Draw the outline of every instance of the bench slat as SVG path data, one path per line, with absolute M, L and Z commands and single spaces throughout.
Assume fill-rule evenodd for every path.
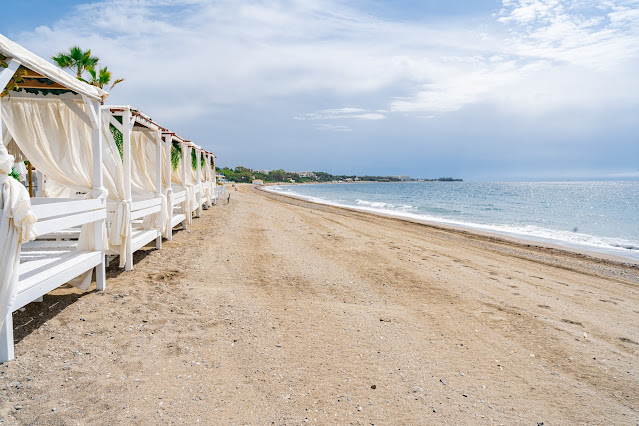
M 78 214 L 74 213 L 70 213 L 66 216 L 59 217 L 54 219 L 43 220 L 39 217 L 37 222 L 34 225 L 35 231 L 40 235 L 46 234 L 75 226 L 106 219 L 106 209 L 102 209 Z
M 38 261 L 34 261 L 26 262 L 20 265 L 18 285 L 16 299 L 12 306 L 14 311 L 98 265 L 102 262 L 103 253 L 98 251 L 78 251 L 72 250 L 48 257 L 44 257 Z M 39 267 L 33 269 L 30 263 L 38 262 Z

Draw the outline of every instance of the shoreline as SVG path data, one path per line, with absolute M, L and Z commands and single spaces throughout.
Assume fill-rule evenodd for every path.
M 578 248 L 568 244 L 554 243 L 521 237 L 505 233 L 486 231 L 469 226 L 451 224 L 425 219 L 421 219 L 404 216 L 390 212 L 380 212 L 353 206 L 341 205 L 326 203 L 310 200 L 301 195 L 289 194 L 282 194 L 266 189 L 267 186 L 279 186 L 277 185 L 253 185 L 256 189 L 267 193 L 290 198 L 318 205 L 327 206 L 345 210 L 371 214 L 382 217 L 387 217 L 412 223 L 416 223 L 439 229 L 447 230 L 481 236 L 507 242 L 513 243 L 526 248 L 533 248 L 549 250 L 574 255 L 615 263 L 620 265 L 639 268 L 639 259 L 635 259 L 621 255 L 612 254 L 594 249 Z M 288 183 L 289 186 L 299 185 Z M 366 182 L 355 182 L 358 183 L 368 183 Z

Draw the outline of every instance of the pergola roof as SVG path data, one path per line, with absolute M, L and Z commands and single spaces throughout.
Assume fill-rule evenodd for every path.
M 26 70 L 27 74 L 23 77 L 24 83 L 19 83 L 19 87 L 25 89 L 41 89 L 70 90 L 78 94 L 84 95 L 93 99 L 102 100 L 108 96 L 108 92 L 96 87 L 83 82 L 54 65 L 0 34 L 0 53 L 8 58 L 17 60 L 21 65 L 20 69 Z
M 164 133 L 168 130 L 167 129 L 153 121 L 151 117 L 130 106 L 126 105 L 127 106 L 106 106 L 110 109 L 111 113 L 123 112 L 127 109 L 131 111 L 131 116 L 135 119 L 136 125 L 139 124 L 150 129 L 154 130 L 158 130 Z

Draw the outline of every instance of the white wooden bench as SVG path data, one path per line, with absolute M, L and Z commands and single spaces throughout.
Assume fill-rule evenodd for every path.
M 143 247 L 155 240 L 157 249 L 161 249 L 162 239 L 162 234 L 157 228 L 145 229 L 141 228 L 141 220 L 145 217 L 154 214 L 160 214 L 162 207 L 162 198 L 158 197 L 145 200 L 133 201 L 131 205 L 130 223 L 127 225 L 131 228 L 129 233 L 130 237 L 127 241 L 127 258 L 125 261 L 125 270 L 130 271 L 133 267 L 133 253 Z M 109 217 L 115 214 L 116 204 L 110 202 L 108 206 Z M 119 255 L 119 252 L 110 250 L 106 252 L 110 256 Z
M 10 307 L 0 334 L 0 363 L 13 359 L 14 355 L 13 324 L 12 313 L 29 303 L 39 299 L 47 293 L 96 267 L 96 289 L 105 290 L 105 251 L 76 251 L 77 241 L 34 241 L 23 245 L 20 255 L 19 275 L 16 296 Z M 35 232 L 42 235 L 48 234 L 89 223 L 96 223 L 96 235 L 100 232 L 98 241 L 101 241 L 101 226 L 106 218 L 105 201 L 98 199 L 84 200 L 32 198 L 32 209 L 38 220 L 34 225 Z

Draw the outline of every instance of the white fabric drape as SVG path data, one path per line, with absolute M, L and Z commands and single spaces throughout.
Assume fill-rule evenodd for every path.
M 142 128 L 131 132 L 132 176 L 132 190 L 137 193 L 135 198 L 157 198 L 156 178 L 158 165 L 162 170 L 162 163 L 157 164 L 156 159 L 156 152 L 158 141 L 156 133 L 148 128 Z M 161 202 L 161 212 L 158 214 L 150 215 L 145 218 L 142 226 L 146 229 L 157 229 L 161 232 L 165 231 L 167 216 L 167 197 L 165 193 L 160 192 Z
M 104 187 L 93 191 L 93 166 L 91 128 L 63 101 L 58 99 L 27 99 L 14 97 L 2 102 L 2 114 L 8 130 L 20 150 L 38 170 L 42 171 L 48 178 L 47 189 L 52 192 L 63 187 L 73 195 L 80 193 L 82 198 L 103 198 L 106 194 Z M 103 247 L 96 247 L 94 222 L 82 226 L 78 247 L 79 250 L 103 250 L 109 248 L 105 229 L 103 225 Z M 72 101 L 78 109 L 87 112 L 85 104 L 79 101 Z M 45 194 L 45 197 L 58 194 Z
M 93 186 L 93 168 L 91 138 L 91 128 L 60 100 L 21 99 L 14 97 L 2 102 L 2 113 L 9 132 L 23 153 L 35 167 L 47 175 L 49 179 L 77 192 L 88 193 Z M 84 103 L 73 101 L 81 110 L 86 111 Z
M 0 286 L 0 330 L 3 326 L 6 316 L 11 313 L 11 307 L 16 297 L 19 272 L 20 251 L 22 243 L 32 240 L 37 236 L 33 227 L 37 220 L 31 209 L 31 204 L 28 192 L 22 184 L 9 176 L 14 159 L 7 151 L 5 147 L 0 142 Z

